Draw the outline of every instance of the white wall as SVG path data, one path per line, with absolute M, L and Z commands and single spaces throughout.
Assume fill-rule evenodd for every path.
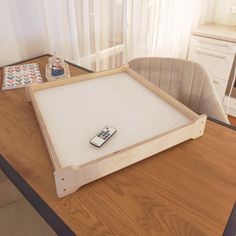
M 236 5 L 236 0 L 216 0 L 215 6 L 215 10 L 213 18 L 213 22 L 221 24 L 234 25 L 236 25 L 236 14 L 228 13 L 227 12 L 227 5 L 229 4 Z
M 1 0 L 0 15 L 0 26 L 1 30 L 0 35 L 0 66 L 16 62 L 27 59 L 44 54 L 48 52 L 47 37 L 47 33 L 44 18 L 43 6 L 41 1 L 37 0 Z

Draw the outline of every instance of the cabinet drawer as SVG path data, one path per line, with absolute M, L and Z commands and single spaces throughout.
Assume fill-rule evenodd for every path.
M 217 77 L 228 81 L 234 59 L 234 55 L 216 52 L 211 50 L 204 49 L 195 47 L 190 47 L 188 59 L 192 61 L 196 62 L 202 65 L 208 72 L 211 76 Z
M 191 38 L 191 46 L 193 46 L 208 49 L 219 52 L 235 55 L 236 49 L 236 43 L 214 39 L 203 37 L 192 35 Z
M 216 92 L 221 103 L 223 102 L 224 97 L 227 85 L 227 81 L 223 80 L 213 77 L 211 77 L 213 83 L 216 90 Z
M 230 97 L 230 99 L 227 95 L 224 100 L 224 105 L 227 106 L 228 102 L 228 98 L 229 100 L 229 104 L 231 108 L 236 109 L 236 98 L 234 98 Z
M 236 99 L 231 97 L 232 98 L 228 98 L 228 96 L 225 96 L 224 103 L 223 101 L 223 106 L 226 112 L 227 112 L 227 108 L 229 104 L 229 111 L 228 109 L 229 115 L 236 117 Z

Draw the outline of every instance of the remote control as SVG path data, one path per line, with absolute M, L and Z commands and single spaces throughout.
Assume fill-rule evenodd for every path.
M 114 128 L 110 126 L 107 126 L 101 130 L 95 137 L 90 140 L 90 143 L 96 146 L 96 147 L 100 147 L 114 134 L 117 130 Z

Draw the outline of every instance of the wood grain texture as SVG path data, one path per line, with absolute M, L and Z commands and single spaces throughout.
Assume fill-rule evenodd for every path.
M 228 115 L 228 118 L 231 125 L 236 126 L 236 117 Z
M 176 235 L 192 235 L 196 236 L 207 235 L 222 235 L 225 226 L 236 198 L 236 132 L 208 120 L 204 136 L 198 139 L 188 141 L 141 162 L 84 186 L 78 192 L 59 200 L 55 194 L 55 187 L 53 177 L 53 168 L 44 142 L 32 107 L 26 100 L 24 88 L 0 92 L 0 151 L 7 160 L 31 186 L 65 222 L 71 229 L 79 235 Z

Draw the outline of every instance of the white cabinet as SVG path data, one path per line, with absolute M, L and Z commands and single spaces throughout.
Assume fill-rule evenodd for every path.
M 236 117 L 236 98 L 225 96 L 225 98 L 223 104 L 224 109 L 225 107 L 226 112 L 229 112 L 230 115 Z M 228 107 L 228 111 L 227 109 Z
M 225 93 L 228 81 L 232 67 L 235 55 L 236 49 L 236 43 L 225 41 L 204 37 L 192 35 L 189 49 L 188 60 L 194 61 L 202 65 L 210 75 L 212 79 L 214 86 L 215 84 L 216 91 L 221 102 L 223 102 L 223 100 Z
M 219 78 L 226 80 L 229 78 L 234 58 L 234 55 L 223 53 L 216 52 L 211 50 L 194 47 L 190 47 L 189 54 L 189 60 L 194 60 L 194 61 L 199 63 L 200 64 L 207 70 L 210 75 Z
M 211 79 L 212 77 L 212 81 L 214 85 L 218 96 L 220 101 L 223 102 L 224 97 L 227 86 L 228 81 L 222 79 L 218 79 L 218 78 L 212 76 Z
M 236 51 L 236 44 L 232 42 L 224 41 L 216 39 L 208 38 L 209 37 L 204 37 L 193 35 L 192 34 L 191 42 L 191 46 L 200 47 L 198 48 L 203 48 L 219 52 L 221 52 L 234 55 Z

